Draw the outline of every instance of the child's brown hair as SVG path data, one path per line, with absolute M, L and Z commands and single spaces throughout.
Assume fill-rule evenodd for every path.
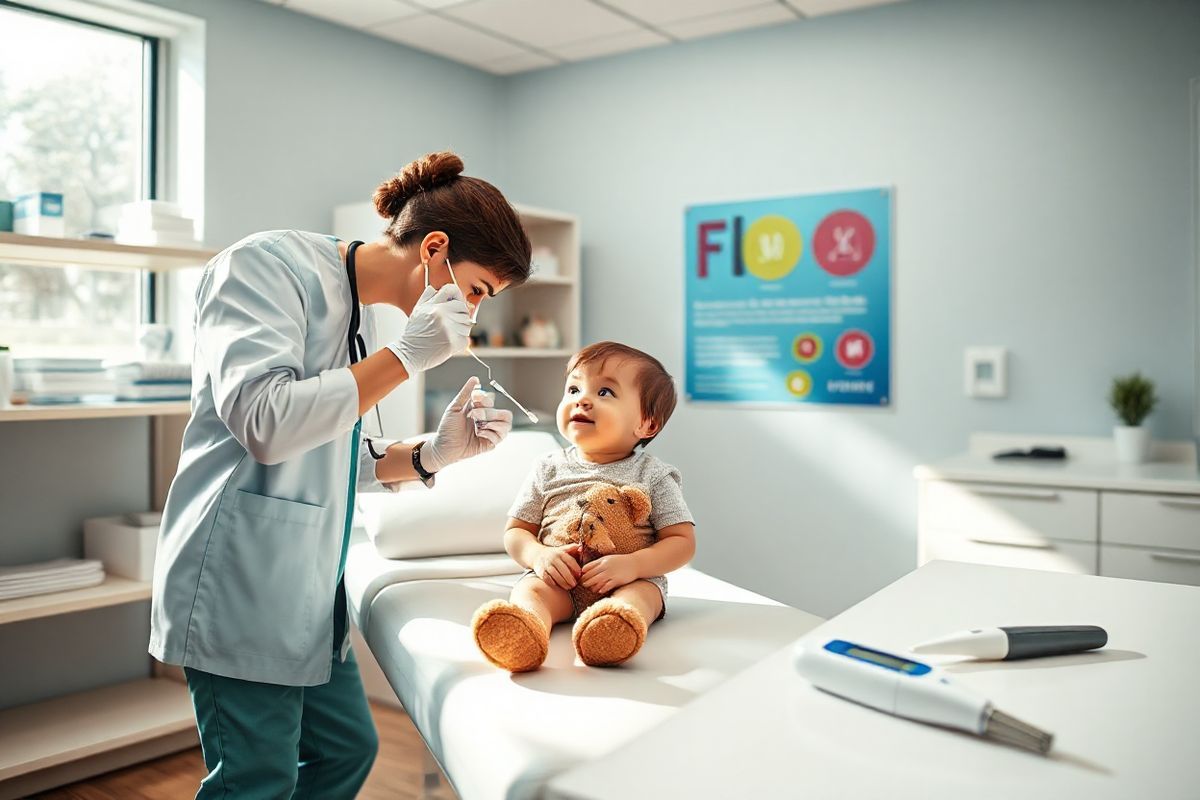
M 578 367 L 590 364 L 602 365 L 610 359 L 630 360 L 637 364 L 636 380 L 641 399 L 641 412 L 643 417 L 652 421 L 657 425 L 654 434 L 639 441 L 639 445 L 644 447 L 660 433 L 676 407 L 677 397 L 673 379 L 657 359 L 644 352 L 620 343 L 609 341 L 602 341 L 583 348 L 570 359 L 567 368 L 568 375 Z

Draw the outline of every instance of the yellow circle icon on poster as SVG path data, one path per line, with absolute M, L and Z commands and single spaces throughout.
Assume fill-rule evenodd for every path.
M 754 221 L 744 233 L 741 245 L 744 265 L 750 273 L 763 280 L 778 280 L 789 274 L 799 262 L 802 252 L 802 243 L 800 231 L 789 219 L 776 215 L 766 215 Z
M 786 378 L 786 383 L 788 391 L 797 397 L 805 397 L 811 392 L 812 386 L 812 378 L 805 370 L 798 370 L 789 374 Z

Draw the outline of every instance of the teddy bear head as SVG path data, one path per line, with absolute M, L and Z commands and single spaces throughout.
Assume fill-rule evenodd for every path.
M 652 534 L 646 532 L 652 503 L 644 489 L 634 486 L 617 486 L 609 484 L 598 484 L 591 487 L 578 498 L 579 516 L 571 520 L 572 540 L 580 543 L 584 561 L 616 553 L 630 553 L 648 546 L 652 543 Z

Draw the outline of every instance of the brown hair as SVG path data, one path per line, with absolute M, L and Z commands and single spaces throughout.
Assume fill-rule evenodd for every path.
M 644 352 L 618 342 L 602 341 L 585 347 L 571 358 L 567 367 L 568 376 L 576 368 L 590 364 L 602 365 L 611 358 L 631 360 L 637 364 L 636 380 L 641 399 L 641 412 L 643 417 L 656 423 L 657 429 L 654 435 L 640 440 L 638 444 L 644 447 L 660 433 L 675 409 L 677 397 L 673 379 L 657 359 Z
M 431 231 L 440 230 L 449 236 L 456 259 L 473 262 L 495 273 L 496 277 L 515 286 L 524 282 L 530 274 L 531 244 L 515 211 L 496 187 L 480 179 L 461 175 L 464 168 L 463 160 L 453 152 L 444 151 L 429 154 L 406 165 L 401 171 L 378 187 L 374 196 L 375 207 L 380 215 L 391 220 L 384 233 L 400 248 L 419 242 Z

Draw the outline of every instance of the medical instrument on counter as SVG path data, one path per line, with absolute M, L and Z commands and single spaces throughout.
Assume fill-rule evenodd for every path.
M 1075 653 L 1103 647 L 1107 644 L 1107 632 L 1101 627 L 1089 625 L 1072 626 L 1023 626 L 986 628 L 963 631 L 921 643 L 912 648 L 913 653 L 957 655 L 982 660 L 1010 660 Z
M 793 659 L 796 670 L 819 689 L 887 713 L 923 722 L 964 730 L 987 738 L 1042 754 L 1050 751 L 1053 735 L 995 709 L 990 701 L 952 682 L 943 671 L 924 663 L 839 639 L 830 639 L 823 644 L 799 643 L 794 650 Z
M 538 423 L 538 417 L 532 412 L 527 409 L 509 393 L 506 389 L 493 379 L 490 366 L 476 355 L 470 348 L 469 343 L 466 352 L 487 370 L 487 383 L 511 401 L 534 424 Z M 457 286 L 457 281 L 448 258 L 445 263 L 450 273 L 451 278 Z M 476 306 L 475 312 L 470 319 L 473 324 L 479 307 Z M 428 265 L 426 265 L 426 281 L 428 284 Z M 478 420 L 476 427 L 480 427 Z

